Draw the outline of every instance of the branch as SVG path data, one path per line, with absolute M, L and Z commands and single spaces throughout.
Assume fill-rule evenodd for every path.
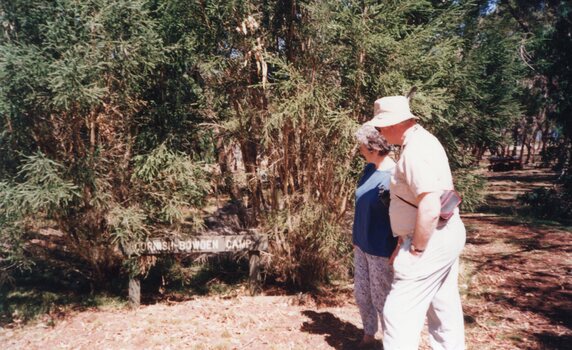
M 519 17 L 516 11 L 511 5 L 509 0 L 502 0 L 501 3 L 507 6 L 507 8 L 512 17 L 515 19 L 523 31 L 528 35 L 530 32 L 529 26 Z

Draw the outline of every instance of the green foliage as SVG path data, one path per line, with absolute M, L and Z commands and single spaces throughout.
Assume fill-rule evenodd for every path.
M 523 211 L 526 215 L 541 219 L 547 219 L 569 224 L 572 216 L 572 190 L 558 186 L 558 187 L 548 188 L 538 188 L 519 196 L 519 200 L 524 206 Z M 572 183 L 569 179 L 566 183 Z
M 480 208 L 485 202 L 485 179 L 481 176 L 475 173 L 474 169 L 467 169 L 458 170 L 454 173 L 455 183 L 455 188 L 459 193 L 463 199 L 461 207 L 463 212 L 473 212 Z
M 65 209 L 72 201 L 80 196 L 78 188 L 73 182 L 64 180 L 62 177 L 63 166 L 54 161 L 49 159 L 42 153 L 35 153 L 37 154 L 25 157 L 17 175 L 18 182 L 14 184 L 0 183 L 0 209 L 3 216 L 21 216 L 42 212 L 46 213 L 48 217 Z
M 543 165 L 546 167 L 552 167 L 553 170 L 561 172 L 565 172 L 567 170 L 565 169 L 569 153 L 568 155 L 570 145 L 567 145 L 565 138 L 562 137 L 556 140 L 549 140 L 544 150 L 540 154 L 542 158 Z
M 111 232 L 112 242 L 119 244 L 120 247 L 125 250 L 132 243 L 142 241 L 148 233 L 146 222 L 147 217 L 141 208 L 133 207 L 124 208 L 122 207 L 115 207 L 110 210 L 107 219 Z
M 147 135 L 156 125 L 156 111 L 167 105 L 160 97 L 170 90 L 162 83 L 174 62 L 163 42 L 160 22 L 150 8 L 148 1 L 60 0 L 56 1 L 19 0 L 0 2 L 2 40 L 0 44 L 0 122 L 2 129 L 0 136 L 1 161 L 0 168 L 2 246 L 9 241 L 10 249 L 24 246 L 23 232 L 28 229 L 36 230 L 49 225 L 66 235 L 65 245 L 77 255 L 79 269 L 92 270 L 86 274 L 94 279 L 109 280 L 107 274 L 116 271 L 117 255 L 116 244 L 122 245 L 151 233 L 160 225 L 163 229 L 184 219 L 184 211 L 202 205 L 206 189 L 206 174 L 190 160 L 190 155 L 158 147 L 169 138 L 189 126 L 184 118 L 172 123 L 152 140 Z M 192 152 L 193 143 L 180 141 L 172 143 L 186 152 Z M 146 155 L 156 148 L 160 149 L 152 155 L 159 157 L 155 163 Z M 166 167 L 152 174 L 144 172 L 154 166 Z M 196 100 L 187 98 L 181 109 Z M 139 164 L 143 170 L 137 174 Z M 4 225 L 7 220 L 15 224 Z
M 572 110 L 572 103 L 569 98 L 572 93 L 572 83 L 570 78 L 572 74 L 572 68 L 569 63 L 572 59 L 572 7 L 570 3 L 566 1 L 559 1 L 554 7 L 555 16 L 553 25 L 546 30 L 543 34 L 541 44 L 537 53 L 537 59 L 544 64 L 540 67 L 549 80 L 548 93 L 548 101 L 546 101 L 552 111 L 548 116 L 551 120 L 555 121 L 562 132 L 563 143 L 561 147 L 561 152 L 566 154 L 563 169 L 563 173 L 567 175 L 567 186 L 572 186 L 572 124 L 571 120 Z
M 525 64 L 515 53 L 523 38 L 522 34 L 514 30 L 515 20 L 501 12 L 484 13 L 482 8 L 469 6 L 462 28 L 463 48 L 457 54 L 459 63 L 454 69 L 454 73 L 450 78 L 447 90 L 454 94 L 456 101 L 447 101 L 448 105 L 444 112 L 447 116 L 448 124 L 437 124 L 436 133 L 446 146 L 454 168 L 463 168 L 474 163 L 475 157 L 480 158 L 477 152 L 487 149 L 494 150 L 510 141 L 503 139 L 503 134 L 521 118 L 524 108 L 521 98 L 525 87 L 523 81 L 527 68 Z
M 184 209 L 190 205 L 199 207 L 203 205 L 209 186 L 207 174 L 200 164 L 192 161 L 189 156 L 170 150 L 163 144 L 147 155 L 139 155 L 134 158 L 135 164 L 133 175 L 133 182 L 138 188 L 140 205 L 145 208 L 147 217 L 153 222 L 173 223 L 184 219 Z
M 0 273 L 6 273 L 15 268 L 21 268 L 29 267 L 30 262 L 26 260 L 23 248 L 22 234 L 32 225 L 37 224 L 28 219 L 33 216 L 38 219 L 42 217 L 51 218 L 61 215 L 68 205 L 79 197 L 78 188 L 70 181 L 65 180 L 61 175 L 63 166 L 49 159 L 42 152 L 33 155 L 26 157 L 21 165 L 15 182 L 0 182 L 0 239 L 3 243 L 0 247 Z M 5 282 L 7 277 L 0 279 L 0 286 Z

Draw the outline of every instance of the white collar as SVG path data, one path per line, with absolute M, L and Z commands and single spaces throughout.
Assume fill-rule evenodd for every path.
M 404 140 L 402 144 L 402 148 L 404 148 L 413 135 L 418 131 L 423 129 L 421 125 L 417 124 L 416 124 L 407 129 L 406 132 L 404 134 Z

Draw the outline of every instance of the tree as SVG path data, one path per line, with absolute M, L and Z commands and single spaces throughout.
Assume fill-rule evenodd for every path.
M 145 1 L 85 1 L 61 0 L 56 2 L 19 0 L 1 2 L 3 22 L 0 60 L 2 135 L 3 160 L 1 164 L 2 186 L 0 212 L 3 240 L 9 238 L 12 245 L 4 246 L 3 256 L 10 256 L 14 245 L 45 220 L 66 235 L 68 248 L 78 255 L 87 279 L 98 282 L 108 281 L 108 276 L 115 274 L 122 260 L 114 243 L 138 239 L 155 229 L 182 221 L 184 206 L 200 204 L 206 192 L 204 171 L 188 156 L 168 147 L 170 135 L 166 132 L 151 135 L 147 132 L 164 116 L 156 111 L 170 106 L 156 96 L 164 96 L 170 90 L 162 84 L 169 61 L 166 56 L 168 50 L 159 34 L 157 20 L 152 17 Z M 182 121 L 169 123 L 171 130 L 180 128 Z M 186 143 L 180 137 L 176 146 Z

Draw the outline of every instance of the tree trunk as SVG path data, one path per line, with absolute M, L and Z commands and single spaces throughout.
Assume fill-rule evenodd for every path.
M 251 295 L 256 295 L 260 290 L 261 275 L 260 272 L 260 252 L 256 251 L 250 251 L 249 254 L 249 287 Z
M 517 126 L 516 125 L 513 131 L 513 148 L 511 154 L 512 157 L 515 157 L 517 153 L 518 143 L 519 133 L 518 131 L 519 127 Z
M 297 16 L 296 5 L 296 0 L 290 0 L 290 10 L 287 14 L 287 23 L 289 24 L 287 34 L 286 44 L 287 50 L 287 58 L 289 62 L 295 62 L 296 53 L 294 47 L 294 30 L 295 20 Z
M 218 127 L 214 132 L 217 133 L 216 148 L 215 150 L 217 158 L 217 162 L 221 173 L 222 185 L 222 190 L 230 195 L 231 199 L 237 199 L 237 190 L 234 183 L 231 171 L 229 167 L 229 150 L 227 146 L 224 142 L 225 141 L 224 136 L 219 133 Z
M 545 125 L 544 129 L 542 132 L 542 139 L 541 154 L 545 154 L 546 148 L 547 143 L 548 143 L 550 128 L 549 122 L 547 121 L 545 121 L 544 125 Z
M 479 147 L 477 155 L 475 161 L 475 165 L 478 165 L 479 163 L 482 159 L 486 150 L 486 146 L 484 144 Z
M 526 143 L 527 152 L 527 156 L 525 160 L 524 164 L 529 164 L 530 162 L 531 156 L 534 163 L 534 149 L 535 149 L 534 145 L 535 145 L 537 129 L 535 127 L 532 132 L 531 137 L 529 140 L 530 141 Z
M 252 213 L 249 218 L 249 225 L 256 225 L 261 206 L 261 185 L 257 175 L 257 156 L 258 154 L 257 145 L 254 141 L 247 139 L 241 143 L 241 150 L 246 173 L 246 177 L 249 199 L 249 205 L 252 209 Z
M 522 142 L 519 157 L 519 161 L 521 168 L 524 165 L 523 160 L 525 145 L 527 143 L 528 137 L 527 129 L 525 126 L 523 129 L 522 140 Z

